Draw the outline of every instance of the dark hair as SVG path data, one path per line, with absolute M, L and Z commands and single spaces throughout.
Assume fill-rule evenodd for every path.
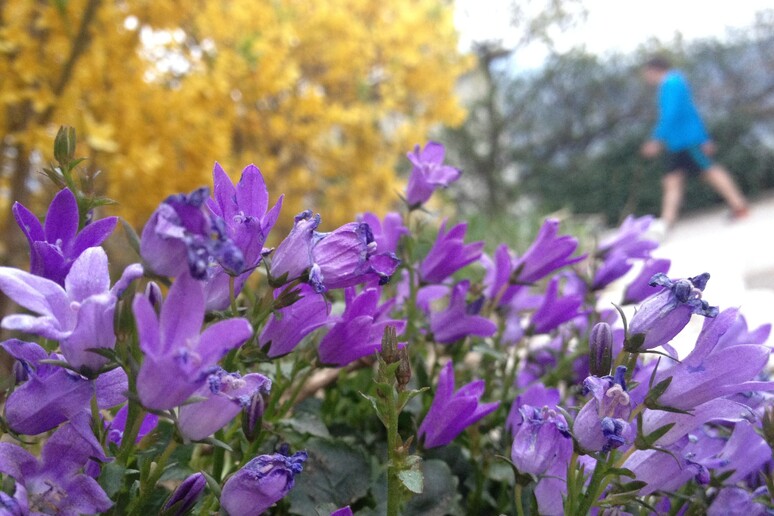
M 644 67 L 656 70 L 663 71 L 667 71 L 671 69 L 672 65 L 669 59 L 663 56 L 653 56 L 644 63 Z

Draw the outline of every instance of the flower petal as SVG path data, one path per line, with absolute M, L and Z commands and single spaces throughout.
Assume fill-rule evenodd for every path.
M 268 190 L 263 177 L 259 169 L 254 164 L 250 164 L 243 170 L 242 175 L 236 187 L 236 196 L 239 209 L 246 214 L 257 218 L 261 218 L 265 215 L 268 204 Z
M 51 317 L 63 323 L 69 322 L 71 318 L 69 307 L 70 303 L 65 290 L 53 281 L 27 273 L 18 269 L 7 267 L 0 267 L 0 289 L 13 300 L 21 306 L 39 314 Z
M 65 280 L 65 288 L 70 299 L 80 302 L 91 296 L 108 293 L 110 286 L 110 280 L 107 253 L 100 247 L 92 247 L 83 252 L 74 262 Z
M 57 245 L 64 249 L 70 243 L 77 233 L 79 222 L 79 214 L 77 202 L 75 196 L 69 189 L 65 188 L 58 193 L 54 198 L 51 203 L 48 210 L 45 223 L 45 229 L 46 239 L 49 243 Z
M 191 338 L 198 335 L 204 319 L 205 301 L 202 284 L 186 273 L 177 278 L 170 289 L 167 298 L 162 307 L 160 321 L 161 342 L 167 351 L 186 346 L 186 342 Z

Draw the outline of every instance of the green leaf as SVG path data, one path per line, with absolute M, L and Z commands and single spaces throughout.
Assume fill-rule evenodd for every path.
M 673 377 L 671 376 L 659 382 L 655 385 L 651 387 L 648 394 L 645 399 L 645 404 L 650 408 L 649 404 L 655 404 L 658 400 L 664 393 L 672 382 Z
M 422 472 L 416 469 L 411 469 L 409 470 L 405 470 L 398 472 L 398 477 L 403 485 L 407 489 L 413 493 L 420 494 L 423 492 L 424 480 Z
M 133 251 L 139 256 L 140 254 L 140 238 L 134 229 L 127 221 L 122 218 L 119 219 L 125 234 L 128 242 Z
M 675 423 L 669 423 L 660 427 L 649 434 L 645 435 L 639 435 L 635 440 L 635 446 L 639 449 L 651 449 L 655 443 L 675 426 Z
M 406 504 L 402 513 L 405 516 L 442 516 L 463 514 L 459 504 L 458 479 L 452 473 L 450 468 L 445 462 L 438 460 L 428 460 L 423 463 L 422 468 L 424 479 L 424 489 L 422 493 L 414 497 Z
M 111 462 L 103 465 L 99 479 L 99 483 L 109 497 L 112 497 L 121 490 L 124 482 L 124 478 L 127 473 L 127 471 L 125 467 L 117 462 Z
M 636 475 L 630 470 L 626 468 L 610 468 L 607 470 L 607 474 L 611 474 L 619 476 L 623 476 L 631 478 L 636 478 Z
M 289 495 L 291 513 L 305 515 L 314 514 L 317 507 L 326 503 L 332 503 L 339 507 L 350 505 L 367 495 L 371 481 L 371 470 L 365 455 L 362 451 L 342 441 L 318 438 L 308 440 L 306 451 L 310 455 L 304 466 L 304 472 L 296 478 L 296 485 Z
M 304 401 L 295 407 L 293 418 L 283 420 L 283 423 L 298 433 L 309 435 L 315 437 L 330 438 L 330 434 L 328 429 L 320 417 L 320 412 L 322 403 L 321 400 L 311 398 Z

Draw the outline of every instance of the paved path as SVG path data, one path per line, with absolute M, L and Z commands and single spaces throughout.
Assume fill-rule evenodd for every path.
M 712 275 L 703 297 L 709 302 L 722 308 L 739 307 L 752 328 L 767 323 L 774 323 L 774 196 L 752 203 L 750 216 L 740 221 L 729 221 L 727 210 L 722 207 L 686 217 L 679 221 L 655 252 L 653 256 L 671 259 L 672 263 L 669 273 L 670 277 L 690 277 L 707 271 Z M 703 317 L 694 317 L 691 323 L 673 343 L 682 356 L 692 347 L 703 323 Z M 631 274 L 603 296 L 610 301 L 620 299 L 624 285 Z
M 725 307 L 738 306 L 751 324 L 774 322 L 774 198 L 767 198 L 752 204 L 750 216 L 740 221 L 731 222 L 723 208 L 684 219 L 675 226 L 655 254 L 672 260 L 670 275 L 681 277 L 691 276 L 706 271 L 712 276 L 705 293 L 705 298 L 710 302 Z

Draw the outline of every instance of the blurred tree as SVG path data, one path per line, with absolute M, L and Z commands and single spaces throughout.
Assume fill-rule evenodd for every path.
M 510 152 L 512 147 L 508 130 L 513 122 L 507 99 L 507 90 L 511 87 L 510 80 L 514 75 L 512 68 L 518 61 L 520 52 L 535 44 L 552 50 L 555 33 L 576 24 L 585 17 L 586 11 L 582 0 L 510 0 L 510 6 L 512 31 L 504 38 L 485 39 L 473 43 L 473 52 L 478 65 L 461 79 L 458 89 L 468 108 L 468 117 L 462 126 L 448 129 L 443 138 L 451 144 L 452 161 L 461 164 L 466 173 L 461 180 L 465 186 L 457 195 L 458 203 L 475 211 L 483 211 L 490 217 L 512 209 L 515 196 L 514 188 L 518 174 Z
M 492 91 L 498 96 L 496 117 L 485 118 L 499 120 L 497 146 L 493 147 L 491 134 L 475 129 L 481 123 L 479 107 L 490 97 L 483 93 L 471 106 L 466 124 L 450 133 L 472 183 L 480 187 L 466 189 L 465 205 L 491 207 L 498 198 L 498 212 L 504 209 L 514 214 L 514 205 L 540 203 L 542 212 L 567 208 L 580 213 L 603 213 L 611 225 L 629 213 L 659 213 L 661 162 L 647 162 L 639 156 L 639 146 L 648 135 L 655 115 L 655 92 L 645 87 L 639 77 L 639 66 L 647 54 L 669 51 L 678 67 L 684 70 L 693 85 L 698 104 L 719 147 L 718 159 L 732 171 L 748 194 L 774 187 L 774 63 L 773 15 L 761 15 L 754 27 L 734 35 L 728 42 L 704 41 L 687 44 L 679 40 L 669 44 L 653 41 L 630 55 L 614 55 L 601 58 L 578 50 L 563 54 L 553 53 L 540 70 L 518 74 L 505 61 L 494 67 Z M 705 207 L 717 201 L 715 194 L 701 183 L 692 183 L 686 199 L 685 210 Z M 495 165 L 482 172 L 477 159 L 496 147 L 499 156 Z
M 323 210 L 326 228 L 343 222 L 355 212 L 365 210 L 384 211 L 395 199 L 400 184 L 395 172 L 400 155 L 424 139 L 430 126 L 461 123 L 464 114 L 453 92 L 454 81 L 469 64 L 458 52 L 448 0 L 214 0 L 174 1 L 138 0 L 0 0 L 0 128 L 2 132 L 4 241 L 8 241 L 8 201 L 30 202 L 40 187 L 33 171 L 50 158 L 51 141 L 60 123 L 76 126 L 89 170 L 104 169 L 103 193 L 132 201 L 116 210 L 138 225 L 165 195 L 209 183 L 213 162 L 217 159 L 235 177 L 248 162 L 258 163 L 267 178 L 273 199 L 285 192 L 284 221 L 306 207 Z

